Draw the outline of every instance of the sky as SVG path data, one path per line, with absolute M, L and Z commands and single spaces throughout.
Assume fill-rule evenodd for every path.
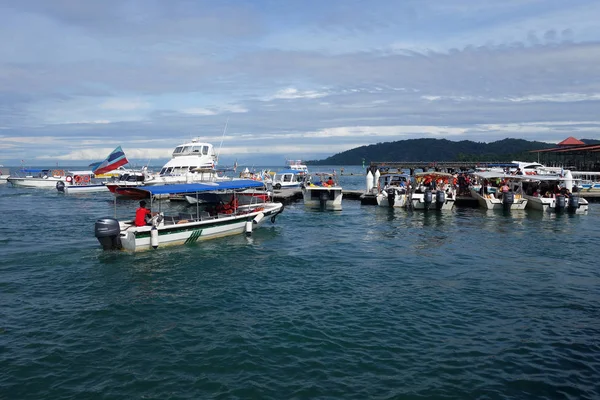
M 194 138 L 215 144 L 222 164 L 283 165 L 286 159 L 321 159 L 362 145 L 416 138 L 437 138 L 489 142 L 509 137 L 557 143 L 569 136 L 600 140 L 600 0 L 255 0 L 251 1 L 215 0 L 0 0 L 0 165 L 83 165 L 104 159 L 119 144 L 130 160 L 158 165 L 169 158 L 175 146 Z

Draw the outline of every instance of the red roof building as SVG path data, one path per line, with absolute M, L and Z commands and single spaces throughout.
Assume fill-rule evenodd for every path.
M 567 146 L 580 146 L 585 145 L 585 143 L 571 136 L 564 140 L 559 143 L 558 142 L 558 146 L 562 146 L 560 147 Z

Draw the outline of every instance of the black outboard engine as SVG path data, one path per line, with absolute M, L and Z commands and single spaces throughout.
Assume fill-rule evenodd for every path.
M 388 203 L 389 207 L 394 207 L 395 201 L 395 191 L 393 188 L 389 188 L 388 190 L 387 188 L 387 195 Z
M 569 199 L 568 204 L 568 211 L 571 212 L 575 212 L 579 207 L 579 196 L 572 195 Z
M 506 210 L 510 210 L 512 205 L 514 202 L 514 192 L 504 192 L 502 195 L 502 199 L 503 209 Z
M 555 212 L 560 212 L 564 211 L 566 204 L 566 200 L 564 195 L 558 194 L 557 193 L 555 200 Z
M 99 241 L 102 246 L 104 250 L 110 250 L 121 249 L 122 245 L 120 239 L 120 227 L 119 223 L 116 219 L 112 218 L 103 218 L 96 221 L 95 226 L 95 235 Z
M 445 192 L 441 190 L 438 190 L 436 193 L 436 209 L 440 210 L 443 206 L 445 202 Z
M 65 183 L 63 181 L 59 181 L 56 183 L 56 187 L 58 191 L 63 192 L 65 191 Z
M 324 192 L 320 193 L 319 199 L 320 203 L 320 210 L 322 211 L 326 209 L 326 203 L 329 198 L 329 194 L 328 193 L 323 191 Z
M 432 191 L 428 189 L 429 190 L 425 190 L 424 195 L 424 197 L 425 209 L 429 209 L 433 199 L 432 198 Z

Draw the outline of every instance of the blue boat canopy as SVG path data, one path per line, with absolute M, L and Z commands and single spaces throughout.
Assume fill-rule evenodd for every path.
M 235 180 L 231 181 L 226 181 L 210 183 L 199 183 L 179 184 L 167 185 L 147 186 L 135 188 L 136 189 L 147 192 L 153 195 L 160 194 L 172 194 L 187 193 L 206 192 L 222 190 L 230 190 L 252 188 L 264 187 L 264 183 L 259 181 L 249 180 Z
M 21 171 L 25 173 L 39 173 L 49 171 L 49 169 L 22 169 Z

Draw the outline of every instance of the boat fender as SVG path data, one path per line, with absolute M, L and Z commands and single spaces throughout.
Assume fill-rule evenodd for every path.
M 254 224 L 258 224 L 264 217 L 265 216 L 264 213 L 260 212 L 254 217 L 253 222 Z
M 153 226 L 150 232 L 151 244 L 151 245 L 153 249 L 157 249 L 157 248 L 159 244 L 158 229 L 155 227 L 157 226 Z
M 253 221 L 251 220 L 247 220 L 246 223 L 245 228 L 246 236 L 250 236 L 252 235 L 253 225 Z
M 59 192 L 64 192 L 65 190 L 65 186 L 64 182 L 60 181 L 59 180 L 56 184 L 56 187 Z

